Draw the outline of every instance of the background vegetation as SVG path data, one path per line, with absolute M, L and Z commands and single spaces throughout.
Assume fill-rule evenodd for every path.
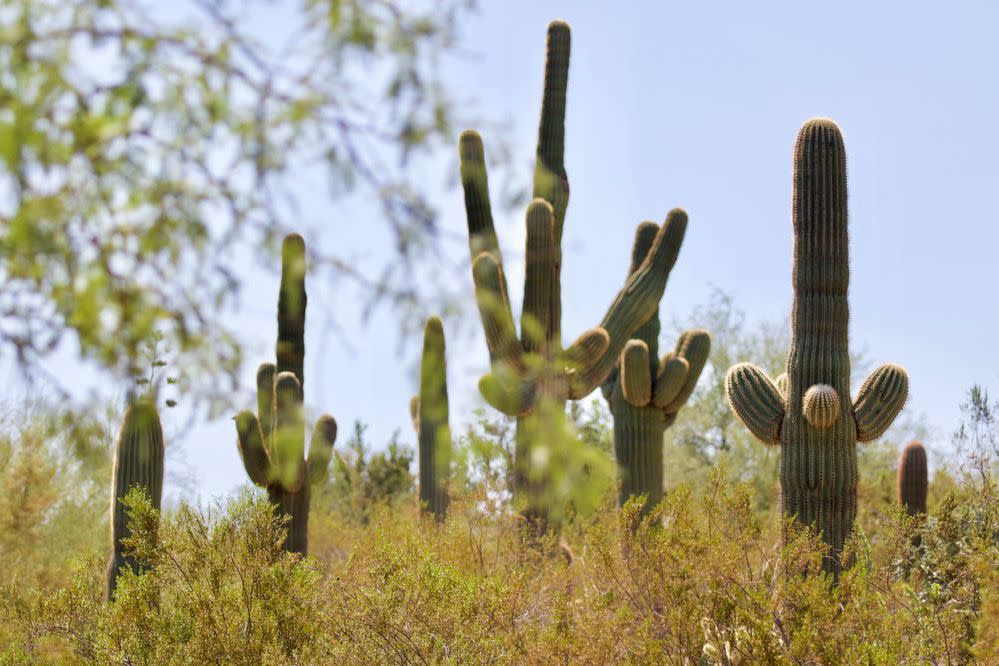
M 721 294 L 682 325 L 711 326 L 717 334 L 705 378 L 667 440 L 667 498 L 635 533 L 630 530 L 638 507 L 617 511 L 613 483 L 603 474 L 575 476 L 574 490 L 564 495 L 566 522 L 559 536 L 567 545 L 559 557 L 525 546 L 507 488 L 512 448 L 512 423 L 481 412 L 457 439 L 448 522 L 438 527 L 418 512 L 408 432 L 374 453 L 360 423 L 340 441 L 329 480 L 313 497 L 310 558 L 301 561 L 281 550 L 280 526 L 258 490 L 200 507 L 182 503 L 165 511 L 161 526 L 141 495 L 130 499 L 141 526 L 132 547 L 154 565 L 150 573 L 122 578 L 114 606 L 102 601 L 107 532 L 109 424 L 117 415 L 69 423 L 44 405 L 7 420 L 0 444 L 0 544 L 5 555 L 0 588 L 0 663 L 409 663 L 607 663 L 611 661 L 725 664 L 788 663 L 991 663 L 999 657 L 999 635 L 992 619 L 999 610 L 999 498 L 996 491 L 996 407 L 981 387 L 968 392 L 952 455 L 934 450 L 928 517 L 908 518 L 894 500 L 896 456 L 902 444 L 921 428 L 912 418 L 883 441 L 862 449 L 859 529 L 849 551 L 854 564 L 835 587 L 821 576 L 796 573 L 819 565 L 821 543 L 805 534 L 781 548 L 776 455 L 749 439 L 719 398 L 722 368 L 749 355 L 778 363 L 787 340 L 779 324 L 747 330 L 731 301 Z M 570 414 L 576 443 L 612 462 L 608 416 L 601 400 L 573 404 Z

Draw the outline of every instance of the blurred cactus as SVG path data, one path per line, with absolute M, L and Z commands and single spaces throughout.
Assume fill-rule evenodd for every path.
M 507 283 L 490 207 L 484 151 L 480 135 L 468 130 L 460 138 L 459 151 L 476 297 L 492 362 L 492 371 L 480 380 L 479 388 L 486 401 L 504 413 L 518 417 L 514 477 L 517 500 L 527 520 L 543 530 L 548 518 L 545 474 L 534 462 L 551 458 L 538 449 L 547 445 L 543 440 L 548 427 L 538 417 L 540 410 L 558 415 L 567 400 L 584 398 L 608 377 L 629 338 L 655 314 L 686 229 L 687 217 L 682 210 L 671 211 L 664 225 L 658 229 L 644 263 L 627 280 L 599 326 L 585 332 L 567 348 L 562 349 L 561 322 L 561 241 L 570 188 L 564 166 L 564 123 L 570 47 L 570 29 L 566 23 L 557 20 L 549 25 L 544 89 L 535 168 L 533 200 L 527 209 L 526 274 L 519 340 L 510 305 Z
M 926 514 L 928 487 L 928 474 L 927 455 L 924 447 L 919 441 L 912 441 L 904 448 L 899 462 L 898 473 L 898 495 L 899 501 L 906 509 L 907 513 L 911 516 Z
M 442 321 L 437 317 L 431 317 L 425 324 L 419 395 L 413 398 L 410 405 L 413 422 L 419 441 L 419 491 L 422 510 L 433 514 L 438 523 L 443 522 L 449 501 L 447 484 L 450 466 L 452 444 L 449 423 L 449 411 L 446 376 L 445 340 Z
M 658 342 L 661 326 L 657 308 L 656 313 L 635 332 L 624 348 L 618 365 L 601 388 L 614 418 L 614 448 L 621 478 L 619 501 L 622 506 L 632 497 L 646 495 L 643 514 L 656 505 L 663 497 L 663 436 L 666 429 L 675 421 L 677 413 L 690 397 L 710 352 L 710 335 L 704 330 L 687 330 L 680 336 L 674 351 L 658 358 Z M 645 221 L 637 229 L 632 255 L 630 274 L 641 267 L 658 231 L 658 225 Z
M 106 599 L 113 600 L 118 577 L 124 566 L 136 573 L 140 571 L 141 563 L 124 554 L 123 541 L 131 535 L 128 512 L 121 501 L 132 488 L 139 488 L 148 495 L 154 509 L 159 510 L 161 505 L 164 473 L 164 441 L 161 423 L 154 402 L 139 401 L 129 406 L 115 446 L 113 465 L 111 515 L 111 527 L 112 553 L 107 570 L 106 583 Z
M 277 364 L 265 363 L 258 368 L 257 377 L 258 415 L 246 410 L 235 416 L 239 451 L 250 480 L 267 491 L 270 500 L 281 516 L 290 518 L 284 547 L 287 551 L 306 554 L 308 549 L 308 520 L 311 486 L 325 481 L 338 427 L 332 415 L 323 415 L 315 423 L 307 460 L 305 456 L 304 381 L 304 341 L 306 298 L 305 284 L 306 256 L 304 240 L 297 233 L 285 237 L 282 249 L 282 272 L 278 308 Z
M 908 393 L 908 377 L 900 366 L 887 364 L 876 369 L 864 382 L 855 400 L 850 404 L 850 366 L 848 346 L 848 252 L 846 158 L 844 142 L 838 126 L 828 119 L 811 119 L 799 131 L 794 152 L 793 217 L 794 246 L 792 326 L 792 344 L 787 363 L 787 378 L 775 383 L 758 366 L 740 363 L 729 370 L 726 380 L 727 396 L 735 413 L 755 436 L 768 444 L 781 446 L 781 479 L 783 512 L 816 529 L 830 549 L 823 568 L 836 574 L 840 568 L 839 555 L 855 521 L 857 509 L 857 443 L 871 441 L 882 435 L 903 407 Z

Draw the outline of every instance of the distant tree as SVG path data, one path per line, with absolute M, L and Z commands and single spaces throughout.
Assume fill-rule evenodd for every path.
M 996 471 L 995 467 L 999 462 L 999 401 L 990 403 L 988 390 L 979 385 L 973 385 L 968 391 L 967 398 L 961 405 L 962 421 L 953 435 L 953 441 L 958 452 L 976 478 L 976 482 L 986 486 L 992 483 L 992 479 Z
M 330 199 L 356 190 L 381 210 L 391 250 L 384 265 L 359 265 L 336 251 L 317 250 L 310 262 L 363 286 L 371 303 L 392 302 L 405 319 L 426 295 L 424 283 L 411 279 L 412 269 L 439 249 L 435 214 L 411 176 L 416 158 L 450 136 L 455 107 L 438 73 L 439 59 L 456 46 L 456 28 L 475 0 L 377 0 L 290 0 L 284 4 L 198 0 L 161 4 L 132 0 L 26 0 L 3 3 L 0 13 L 0 357 L 13 357 L 29 379 L 44 373 L 44 360 L 65 343 L 85 358 L 124 377 L 132 373 L 142 344 L 158 331 L 176 354 L 179 374 L 196 369 L 198 378 L 187 389 L 206 395 L 222 377 L 232 386 L 240 358 L 235 333 L 222 314 L 235 300 L 239 284 L 237 264 L 273 251 L 283 234 L 304 224 L 300 202 L 306 176 L 326 185 Z
M 366 523 L 375 507 L 381 505 L 392 505 L 410 498 L 414 483 L 411 467 L 414 457 L 412 450 L 399 444 L 398 433 L 394 434 L 383 451 L 374 452 L 365 439 L 366 425 L 355 421 L 353 432 L 346 444 L 344 453 L 335 450 L 329 482 L 320 491 L 316 503 L 333 513 L 359 523 Z

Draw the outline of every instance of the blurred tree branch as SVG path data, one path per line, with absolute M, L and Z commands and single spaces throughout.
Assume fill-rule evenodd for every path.
M 449 142 L 455 107 L 439 75 L 439 59 L 456 48 L 456 28 L 475 0 L 300 0 L 280 9 L 289 26 L 266 26 L 267 40 L 259 39 L 259 12 L 274 11 L 270 3 L 193 0 L 165 9 L 136 0 L 0 0 L 0 357 L 13 354 L 27 379 L 44 372 L 43 361 L 67 341 L 77 343 L 79 355 L 120 376 L 135 375 L 143 341 L 161 333 L 174 351 L 181 376 L 197 369 L 197 394 L 222 396 L 233 387 L 240 360 L 237 335 L 222 314 L 234 305 L 241 282 L 238 261 L 270 255 L 285 232 L 300 228 L 303 174 L 316 174 L 329 184 L 329 202 L 356 191 L 376 203 L 393 241 L 383 267 L 364 265 L 317 245 L 311 266 L 357 283 L 371 303 L 388 303 L 403 317 L 419 316 L 416 306 L 440 295 L 413 278 L 414 270 L 439 258 L 440 235 L 434 211 L 413 176 L 415 158 Z

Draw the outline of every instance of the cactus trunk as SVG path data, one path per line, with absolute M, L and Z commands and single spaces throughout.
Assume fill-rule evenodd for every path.
M 147 494 L 153 507 L 159 511 L 161 505 L 163 485 L 165 448 L 161 423 L 155 405 L 145 402 L 138 402 L 128 408 L 115 448 L 112 481 L 111 526 L 112 554 L 109 562 L 106 579 L 106 599 L 114 599 L 118 576 L 125 567 L 138 574 L 143 564 L 124 553 L 123 540 L 131 535 L 129 516 L 121 501 L 132 488 L 139 488 Z

